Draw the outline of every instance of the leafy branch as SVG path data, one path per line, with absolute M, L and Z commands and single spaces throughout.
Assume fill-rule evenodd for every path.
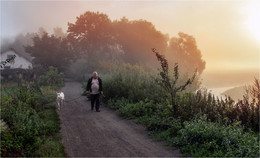
M 178 111 L 178 106 L 176 102 L 176 97 L 177 93 L 184 91 L 187 87 L 188 85 L 192 84 L 197 74 L 197 70 L 196 69 L 192 77 L 187 79 L 187 80 L 183 85 L 177 86 L 177 82 L 179 78 L 179 68 L 178 63 L 175 63 L 174 68 L 173 77 L 170 76 L 169 71 L 169 67 L 167 59 L 162 55 L 154 48 L 153 47 L 152 52 L 156 54 L 157 59 L 160 63 L 161 67 L 160 72 L 160 79 L 157 80 L 159 84 L 170 96 L 170 100 L 172 107 L 171 111 L 176 115 Z

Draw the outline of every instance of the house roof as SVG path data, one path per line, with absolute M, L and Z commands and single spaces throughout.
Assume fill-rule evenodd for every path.
M 9 48 L 11 49 L 8 49 L 0 53 L 2 54 L 6 53 L 8 51 L 13 51 L 20 56 L 24 57 L 24 58 L 30 62 L 32 62 L 32 58 L 29 54 L 24 51 L 17 51 L 17 50 L 13 48 Z

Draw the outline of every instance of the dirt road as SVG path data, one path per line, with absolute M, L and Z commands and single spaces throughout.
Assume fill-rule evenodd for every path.
M 101 112 L 90 111 L 90 103 L 85 96 L 78 99 L 65 103 L 64 107 L 58 112 L 61 120 L 62 143 L 64 144 L 65 150 L 68 157 L 148 157 L 177 157 L 182 155 L 178 150 L 172 150 L 167 148 L 160 142 L 158 142 L 148 137 L 147 132 L 141 125 L 138 125 L 129 120 L 125 120 L 113 111 L 103 106 L 100 107 Z M 76 98 L 80 95 L 82 91 L 80 83 L 72 81 L 67 81 L 64 88 L 62 90 L 65 95 L 65 100 Z

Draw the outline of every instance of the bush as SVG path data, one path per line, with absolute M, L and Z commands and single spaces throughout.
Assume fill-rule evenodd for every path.
M 108 105 L 110 108 L 115 109 L 123 116 L 129 119 L 135 119 L 136 122 L 142 124 L 150 131 L 159 131 L 168 130 L 169 128 L 173 131 L 177 132 L 178 131 L 176 130 L 181 128 L 181 121 L 178 119 L 173 119 L 170 115 L 171 113 L 161 105 L 155 104 L 154 105 L 153 101 L 148 101 L 148 100 L 145 102 L 141 101 L 137 103 L 129 103 L 128 99 L 122 98 L 121 99 L 115 100 L 109 100 Z
M 245 129 L 251 129 L 255 131 L 255 132 L 259 132 L 259 117 L 259 106 L 257 102 L 256 103 L 256 98 L 250 99 L 246 97 L 242 100 L 236 102 L 229 97 L 222 99 L 216 98 L 214 95 L 203 90 L 200 90 L 195 93 L 190 93 L 180 94 L 176 97 L 176 101 L 179 106 L 179 117 L 183 121 L 189 121 L 204 115 L 208 118 L 207 119 L 213 122 L 221 122 L 225 124 L 231 124 L 238 123 L 246 127 Z
M 11 131 L 11 135 L 15 137 L 13 138 L 17 138 L 18 141 L 14 141 L 11 139 L 9 139 L 9 135 L 2 135 L 7 138 L 5 138 L 1 140 L 1 142 L 6 149 L 7 153 L 3 153 L 3 157 L 6 154 L 15 153 L 18 151 L 14 151 L 19 149 L 23 152 L 19 154 L 24 154 L 26 153 L 30 155 L 30 150 L 32 150 L 28 147 L 34 147 L 31 145 L 35 143 L 38 141 L 36 137 L 40 136 L 40 131 L 44 129 L 44 124 L 34 109 L 29 105 L 23 102 L 19 101 L 18 100 L 17 104 L 8 104 L 8 106 L 3 105 L 1 112 L 1 116 L 3 120 L 7 123 Z M 26 147 L 28 148 L 24 150 L 23 151 L 22 149 Z M 19 143 L 19 146 L 15 145 Z M 23 155 L 18 155 L 21 156 Z
M 42 144 L 41 144 L 39 148 L 35 151 L 35 156 L 38 157 L 63 157 L 65 156 L 63 152 L 63 147 L 61 143 L 55 140 L 47 140 Z
M 194 121 L 190 121 L 184 122 L 184 128 L 178 132 L 178 136 L 172 143 L 180 147 L 182 152 L 191 153 L 195 157 L 199 156 L 199 157 L 203 156 L 224 157 L 256 157 L 260 156 L 259 149 L 259 137 L 255 134 L 251 132 L 244 132 L 242 127 L 236 126 L 225 126 L 222 124 L 209 122 L 205 119 L 199 119 Z
M 167 101 L 168 99 L 170 106 L 171 104 L 171 110 L 174 116 L 178 116 L 179 106 L 176 101 L 177 95 L 179 93 L 183 92 L 187 87 L 188 86 L 192 84 L 195 79 L 196 75 L 197 75 L 197 71 L 195 71 L 192 77 L 187 79 L 182 85 L 177 85 L 177 84 L 179 81 L 179 68 L 178 63 L 175 63 L 173 74 L 173 77 L 170 73 L 168 62 L 165 57 L 158 52 L 157 51 L 154 47 L 152 50 L 155 54 L 157 58 L 157 59 L 160 63 L 161 67 L 159 72 L 160 78 L 156 79 L 159 85 L 164 89 L 165 93 L 168 96 Z
M 22 137 L 17 137 L 13 132 L 8 129 L 4 130 L 1 129 L 1 151 L 0 155 L 4 157 L 13 157 L 22 156 L 22 155 L 24 151 L 22 150 L 23 144 L 22 145 L 23 139 Z
M 137 103 L 129 103 L 124 106 L 123 106 L 118 110 L 121 114 L 127 118 L 132 119 L 144 116 L 145 115 L 152 116 L 150 115 L 154 114 L 157 108 L 157 105 L 150 101 L 149 102 L 147 101 L 146 103 L 142 101 L 141 101 Z
M 35 151 L 43 144 L 45 136 L 52 136 L 59 132 L 59 119 L 57 114 L 55 110 L 55 105 L 44 104 L 50 102 L 55 101 L 55 93 L 45 93 L 45 91 L 43 96 L 36 90 L 32 83 L 27 86 L 23 85 L 17 88 L 12 88 L 17 91 L 9 91 L 9 89 L 5 89 L 4 93 L 1 96 L 1 120 L 1 140 L 1 156 L 9 156 L 13 157 L 22 156 L 35 156 Z M 59 143 L 59 138 L 55 143 Z M 39 108 L 41 105 L 42 107 L 45 106 L 45 108 Z M 60 154 L 63 154 L 63 150 Z M 56 149 L 51 149 L 56 151 Z
M 182 122 L 178 119 L 170 119 L 166 117 L 161 118 L 160 116 L 156 115 L 148 116 L 146 115 L 142 117 L 136 119 L 136 122 L 139 123 L 143 124 L 146 128 L 148 130 L 154 132 L 158 132 L 171 131 L 171 135 L 168 136 L 171 136 L 177 133 L 182 126 L 181 123 Z
M 149 100 L 153 100 L 156 102 L 162 101 L 161 93 L 160 92 L 159 87 L 155 82 L 152 74 L 149 75 L 145 70 L 143 66 L 137 65 L 124 64 L 120 65 L 115 65 L 114 70 L 110 75 L 104 76 L 103 81 L 104 92 L 105 96 L 106 96 L 105 101 L 115 98 L 115 99 L 119 98 L 123 98 L 122 97 L 127 99 L 131 102 L 135 103 L 148 98 Z
M 58 121 L 59 123 L 59 117 L 57 113 L 56 114 L 55 110 L 51 109 L 46 109 L 48 110 L 45 110 L 41 112 L 39 112 L 39 115 L 42 120 L 43 120 L 44 124 L 44 129 L 42 129 L 41 133 L 42 135 L 46 135 L 47 136 L 52 135 L 59 132 L 60 128 Z M 52 106 L 53 106 L 55 107 L 56 106 L 52 104 Z
M 6 123 L 2 120 L 0 120 L 1 130 L 1 150 L 0 154 L 3 156 L 16 156 L 14 155 L 9 155 L 9 153 L 14 153 L 20 155 L 21 155 L 19 148 L 20 150 L 22 145 L 20 140 L 19 142 L 19 138 L 16 137 L 9 128 Z
M 45 86 L 51 86 L 57 88 L 64 86 L 64 80 L 63 82 L 64 74 L 61 72 L 59 73 L 57 68 L 56 68 L 52 66 L 50 66 L 48 71 L 43 75 L 41 76 L 40 81 L 39 80 L 40 85 Z
M 166 59 L 161 62 L 165 69 L 160 73 L 162 81 L 154 80 L 153 76 L 143 71 L 143 67 L 137 67 L 126 64 L 111 71 L 111 75 L 104 78 L 104 91 L 109 107 L 118 111 L 125 117 L 129 119 L 133 119 L 138 123 L 143 124 L 147 129 L 153 133 L 152 135 L 162 140 L 173 146 L 179 146 L 184 153 L 192 154 L 192 156 L 259 156 L 259 128 L 259 98 L 260 85 L 257 79 L 253 86 L 249 87 L 249 94 L 244 96 L 244 99 L 236 102 L 229 97 L 222 99 L 217 98 L 206 90 L 199 90 L 192 92 L 183 91 L 194 79 L 195 75 L 181 86 L 177 85 L 177 79 L 179 82 L 178 68 L 177 64 L 174 69 L 173 78 L 169 76 L 167 61 Z M 159 82 L 162 87 L 158 86 Z M 203 119 L 197 119 L 203 117 Z
M 109 99 L 108 101 L 108 105 L 111 109 L 118 110 L 127 105 L 129 102 L 127 99 L 123 98 L 119 99 Z

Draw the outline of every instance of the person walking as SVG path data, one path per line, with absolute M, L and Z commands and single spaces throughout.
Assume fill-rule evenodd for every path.
M 96 108 L 96 112 L 100 112 L 99 107 L 100 109 L 100 94 L 103 94 L 103 90 L 101 77 L 100 79 L 98 76 L 98 74 L 95 70 L 95 72 L 93 72 L 93 76 L 88 80 L 88 83 L 86 89 L 87 90 L 86 93 L 88 94 L 90 91 L 91 107 L 92 112 L 94 108 L 94 104 L 96 103 L 95 110 Z

